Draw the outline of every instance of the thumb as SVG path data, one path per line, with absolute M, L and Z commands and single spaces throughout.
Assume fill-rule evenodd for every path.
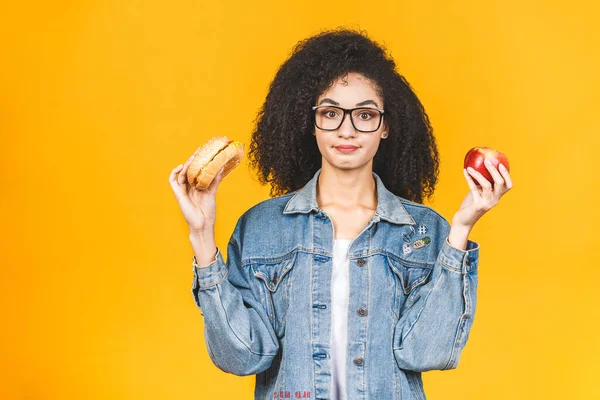
M 211 193 L 211 194 L 215 194 L 219 185 L 223 178 L 223 173 L 224 167 L 222 167 L 214 178 L 210 185 L 208 186 L 207 191 Z

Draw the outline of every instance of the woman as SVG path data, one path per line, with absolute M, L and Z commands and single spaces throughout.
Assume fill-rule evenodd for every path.
M 438 212 L 422 204 L 423 197 L 432 195 L 438 172 L 438 154 L 432 130 L 423 107 L 384 49 L 360 32 L 342 29 L 324 32 L 300 42 L 276 74 L 252 135 L 249 157 L 263 183 L 270 182 L 272 198 L 253 206 L 240 217 L 228 244 L 226 264 L 214 240 L 215 194 L 221 179 L 220 173 L 206 191 L 200 192 L 186 183 L 186 170 L 192 158 L 172 171 L 169 180 L 190 229 L 194 277 L 192 292 L 205 320 L 205 340 L 210 358 L 220 370 L 240 375 L 256 374 L 255 399 L 290 398 L 335 399 L 424 399 L 421 372 L 456 368 L 472 326 L 476 302 L 479 244 L 467 238 L 475 223 L 513 186 L 508 171 L 487 166 L 494 179 L 493 185 L 476 171 L 463 171 L 469 190 L 450 225 Z

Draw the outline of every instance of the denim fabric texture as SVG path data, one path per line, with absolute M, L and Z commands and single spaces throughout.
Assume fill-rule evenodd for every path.
M 335 235 L 331 219 L 316 203 L 316 188 L 321 168 L 303 188 L 285 195 L 265 200 L 248 209 L 238 220 L 227 246 L 227 262 L 218 247 L 215 262 L 204 268 L 193 266 L 192 295 L 204 318 L 204 337 L 210 359 L 220 370 L 237 375 L 257 374 L 254 395 L 255 400 L 286 398 L 330 399 L 332 390 L 330 347 L 331 323 L 331 277 L 333 242 Z M 346 370 L 346 386 L 349 399 L 424 400 L 425 396 L 421 373 L 430 370 L 456 369 L 473 323 L 477 298 L 479 243 L 469 240 L 465 251 L 452 247 L 448 240 L 450 226 L 446 219 L 430 207 L 404 199 L 387 190 L 378 175 L 374 172 L 378 202 L 375 214 L 363 230 L 350 244 L 348 331 Z

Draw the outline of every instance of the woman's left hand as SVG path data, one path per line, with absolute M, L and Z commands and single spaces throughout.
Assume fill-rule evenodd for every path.
M 492 176 L 494 181 L 493 185 L 480 173 L 470 168 L 463 170 L 464 175 L 471 190 L 466 196 L 459 209 L 455 214 L 452 221 L 452 225 L 458 225 L 467 227 L 471 229 L 479 218 L 496 205 L 501 197 L 512 188 L 513 184 L 508 171 L 502 167 L 497 169 L 486 159 L 484 164 Z M 481 186 L 479 188 L 474 181 L 473 176 Z

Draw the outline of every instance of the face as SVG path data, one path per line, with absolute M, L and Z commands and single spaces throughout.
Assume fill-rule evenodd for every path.
M 378 148 L 380 141 L 388 130 L 384 119 L 376 131 L 372 132 L 362 132 L 355 129 L 350 119 L 350 115 L 346 114 L 342 124 L 337 130 L 331 131 L 319 129 L 315 125 L 315 133 L 318 146 L 322 156 L 323 167 L 332 167 L 340 169 L 353 169 L 364 167 L 369 164 L 372 170 L 372 160 Z M 373 83 L 369 81 L 362 75 L 355 73 L 350 73 L 335 81 L 333 85 L 318 97 L 316 105 L 331 105 L 349 109 L 360 107 L 384 109 L 383 101 L 377 94 Z M 361 129 L 366 130 L 359 125 L 359 118 L 369 119 L 369 112 L 355 116 L 355 124 Z M 343 151 L 337 146 L 357 146 L 353 151 Z M 336 117 L 335 111 L 326 115 Z

